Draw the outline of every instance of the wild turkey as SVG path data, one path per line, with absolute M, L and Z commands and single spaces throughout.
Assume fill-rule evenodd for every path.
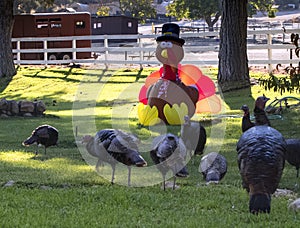
M 265 96 L 265 95 L 258 97 L 255 102 L 254 112 L 255 120 L 255 124 L 258 125 L 266 125 L 271 126 L 270 122 L 266 114 L 265 109 L 266 102 L 270 99 Z
M 187 151 L 189 151 L 191 155 L 194 153 L 195 155 L 199 155 L 203 154 L 204 148 L 207 140 L 207 136 L 205 128 L 198 122 L 191 121 L 189 116 L 185 116 L 184 118 L 185 122 L 181 127 L 181 131 L 180 135 L 186 147 Z
M 244 132 L 250 128 L 256 125 L 251 121 L 250 116 L 249 107 L 247 105 L 243 105 L 241 108 L 242 111 L 243 109 L 244 113 L 242 120 L 242 132 Z
M 97 172 L 99 167 L 103 162 L 110 164 L 112 168 L 112 172 L 111 183 L 114 184 L 115 169 L 118 162 L 122 163 L 127 166 L 128 170 L 128 186 L 130 186 L 131 166 L 134 165 L 138 167 L 142 167 L 147 166 L 147 163 L 138 151 L 137 142 L 138 138 L 133 135 L 120 130 L 112 129 L 103 129 L 96 133 L 95 137 L 89 136 L 90 135 L 84 136 L 82 142 L 86 144 L 86 148 L 89 153 L 93 156 L 98 158 L 98 161 L 96 165 Z
M 255 102 L 254 113 L 255 119 L 255 123 L 251 121 L 249 109 L 247 105 L 243 105 L 240 109 L 244 111 L 244 114 L 242 120 L 242 132 L 244 132 L 254 126 L 264 125 L 271 126 L 270 122 L 266 114 L 265 109 L 266 102 L 270 99 L 265 96 L 265 95 L 258 97 Z
M 33 144 L 35 143 L 37 144 L 37 148 L 35 153 L 37 156 L 38 152 L 38 147 L 39 145 L 43 145 L 44 147 L 44 152 L 46 155 L 46 148 L 50 147 L 51 146 L 57 145 L 58 141 L 58 131 L 55 127 L 48 125 L 43 125 L 39 126 L 34 130 L 33 131 L 30 137 L 29 137 L 22 143 L 24 146 L 28 146 Z
M 200 168 L 200 171 L 203 175 L 204 179 L 205 179 L 207 184 L 212 183 L 218 183 L 225 175 L 227 171 L 227 162 L 226 158 L 222 155 L 218 153 L 214 152 L 211 152 L 202 157 L 199 168 Z
M 255 126 L 244 132 L 237 143 L 238 165 L 242 179 L 242 186 L 248 191 L 250 195 L 249 208 L 250 212 L 255 214 L 261 212 L 265 212 L 269 213 L 271 208 L 271 194 L 273 194 L 278 186 L 283 170 L 285 164 L 286 142 L 280 132 L 268 126 L 263 125 L 261 126 Z
M 297 172 L 296 176 L 299 177 L 300 159 L 300 139 L 286 139 L 287 147 L 286 155 L 286 159 L 290 165 L 297 167 L 296 168 Z
M 186 164 L 185 165 L 186 153 L 186 148 L 184 144 L 180 138 L 170 133 L 166 133 L 168 134 L 161 135 L 157 137 L 153 140 L 152 150 L 150 151 L 150 155 L 157 168 L 161 172 L 163 179 L 163 189 L 166 190 L 166 175 L 170 169 L 173 173 L 173 190 L 175 189 L 176 181 L 176 174 L 184 169 Z

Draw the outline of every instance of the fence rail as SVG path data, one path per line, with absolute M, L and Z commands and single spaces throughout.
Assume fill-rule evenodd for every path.
M 154 34 L 146 35 L 137 34 L 139 35 L 103 35 L 81 36 L 57 37 L 41 37 L 35 38 L 31 37 L 23 38 L 13 38 L 11 41 L 16 43 L 16 49 L 13 49 L 14 59 L 15 64 L 19 65 L 24 64 L 66 64 L 70 63 L 103 64 L 107 66 L 111 64 L 137 64 L 141 66 L 155 64 L 160 64 L 155 56 L 156 45 L 155 38 L 158 36 Z M 299 58 L 294 56 L 292 52 L 296 47 L 290 42 L 290 35 L 293 33 L 299 33 L 300 29 L 286 29 L 285 33 L 280 29 L 266 30 L 248 30 L 248 45 L 247 43 L 249 65 L 263 65 L 268 66 L 271 71 L 274 64 L 299 64 Z M 185 56 L 182 62 L 184 64 L 207 65 L 218 65 L 219 37 L 219 32 L 202 32 L 198 33 L 182 33 L 182 37 L 187 41 L 184 46 Z M 47 47 L 47 43 L 51 41 L 72 41 L 72 47 L 68 48 L 51 49 Z M 65 60 L 48 60 L 48 54 L 55 52 L 65 52 L 72 53 L 72 58 Z M 35 42 L 37 41 L 42 42 L 43 47 L 36 49 L 21 49 L 21 42 Z M 39 53 L 43 54 L 43 59 L 37 60 L 31 60 L 21 59 L 21 53 Z M 77 40 L 90 40 L 93 46 L 86 48 L 80 48 L 75 45 Z M 78 52 L 91 52 L 91 58 L 85 59 L 76 58 Z M 137 42 L 125 43 L 116 43 L 113 41 L 121 39 L 127 40 L 132 39 Z

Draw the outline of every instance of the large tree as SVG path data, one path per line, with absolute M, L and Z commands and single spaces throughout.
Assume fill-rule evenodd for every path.
M 220 87 L 223 92 L 235 89 L 250 87 L 249 72 L 248 68 L 247 47 L 246 39 L 247 35 L 247 0 L 222 0 L 222 15 L 220 35 L 219 65 L 218 78 L 218 83 Z
M 248 2 L 248 0 L 222 0 L 222 9 L 220 37 L 219 63 L 218 74 L 218 84 L 223 92 L 244 88 L 250 88 L 250 83 L 247 52 L 247 28 L 248 12 L 249 8 L 252 8 L 252 12 L 259 10 L 270 11 L 273 0 L 253 0 Z
M 13 25 L 13 12 L 14 0 L 4 0 L 6 1 L 1 1 L 0 6 L 0 35 L 1 33 L 0 40 L 0 77 L 11 77 L 16 74 L 16 70 L 14 66 L 12 51 L 11 42 L 11 37 Z

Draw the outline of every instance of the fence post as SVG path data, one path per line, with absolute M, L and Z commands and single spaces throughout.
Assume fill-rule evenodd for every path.
M 17 58 L 18 66 L 20 66 L 21 55 L 20 50 L 20 45 L 21 41 L 19 39 L 16 44 L 16 47 L 18 51 L 17 54 Z
M 77 59 L 76 52 L 76 39 L 73 39 L 72 41 L 73 55 L 72 53 L 73 57 L 73 60 L 76 60 Z
M 108 67 L 108 62 L 107 64 L 108 56 L 108 36 L 106 35 L 104 35 L 104 40 L 105 54 L 104 58 L 105 56 L 105 61 L 106 63 L 105 64 L 107 70 Z
M 267 43 L 268 45 L 272 45 L 272 34 L 268 33 L 267 36 Z M 269 61 L 272 60 L 272 50 L 270 46 L 268 48 L 268 59 Z M 269 73 L 271 73 L 273 69 L 273 67 L 271 63 L 268 63 L 268 69 Z
M 144 51 L 142 50 L 143 46 L 143 44 L 140 36 L 139 34 L 138 40 L 139 44 L 139 48 L 141 48 L 140 51 L 140 69 L 142 70 L 143 69 L 142 62 L 144 58 Z
M 44 62 L 46 63 L 44 63 L 47 67 L 48 61 L 48 57 L 47 46 L 47 42 L 45 39 L 43 42 L 44 56 Z

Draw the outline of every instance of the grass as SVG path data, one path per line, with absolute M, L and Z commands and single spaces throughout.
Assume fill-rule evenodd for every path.
M 280 184 L 280 188 L 292 190 L 293 194 L 272 198 L 272 209 L 270 214 L 252 215 L 248 212 L 248 195 L 241 185 L 241 179 L 237 168 L 236 143 L 241 134 L 241 105 L 245 103 L 252 109 L 255 98 L 264 93 L 271 98 L 293 95 L 299 98 L 299 94 L 280 94 L 264 90 L 258 85 L 252 86 L 250 90 L 242 90 L 223 94 L 226 113 L 214 115 L 197 114 L 194 118 L 200 120 L 206 128 L 209 136 L 205 153 L 216 151 L 224 155 L 228 161 L 228 172 L 219 185 L 206 185 L 198 169 L 201 156 L 195 157 L 188 165 L 190 177 L 178 180 L 179 189 L 162 191 L 160 184 L 161 177 L 153 165 L 147 152 L 153 138 L 167 129 L 157 127 L 145 128 L 139 127 L 136 112 L 136 108 L 138 93 L 146 78 L 155 68 L 146 68 L 141 72 L 134 68 L 122 69 L 88 69 L 61 67 L 21 67 L 12 81 L 0 80 L 0 98 L 23 100 L 42 99 L 47 105 L 46 115 L 42 118 L 26 118 L 22 117 L 0 118 L 0 202 L 0 227 L 121 227 L 178 227 L 183 226 L 194 227 L 295 227 L 299 224 L 300 216 L 287 208 L 290 201 L 298 197 L 300 190 L 295 168 L 287 163 Z M 138 186 L 149 183 L 149 186 L 135 187 L 126 187 L 127 169 L 121 166 L 117 166 L 115 186 L 110 184 L 111 169 L 107 165 L 101 168 L 101 176 L 94 171 L 94 160 L 85 153 L 81 145 L 76 143 L 84 133 L 94 134 L 97 130 L 111 127 L 124 129 L 135 133 L 141 137 L 143 155 L 149 163 L 149 167 L 142 169 L 133 169 L 132 179 L 133 185 Z M 45 155 L 41 147 L 38 157 L 34 157 L 35 146 L 23 147 L 20 143 L 29 136 L 34 128 L 45 123 L 52 125 L 59 129 L 59 145 L 48 149 Z M 299 121 L 299 109 L 284 110 L 281 119 L 271 115 L 271 124 L 286 137 L 300 138 Z M 216 80 L 216 69 L 201 69 L 208 75 Z M 167 130 L 172 132 L 178 134 L 179 126 L 168 126 Z M 253 77 L 259 78 L 262 73 L 252 73 Z M 11 180 L 15 183 L 10 187 L 4 187 Z M 56 105 L 52 106 L 55 99 Z

